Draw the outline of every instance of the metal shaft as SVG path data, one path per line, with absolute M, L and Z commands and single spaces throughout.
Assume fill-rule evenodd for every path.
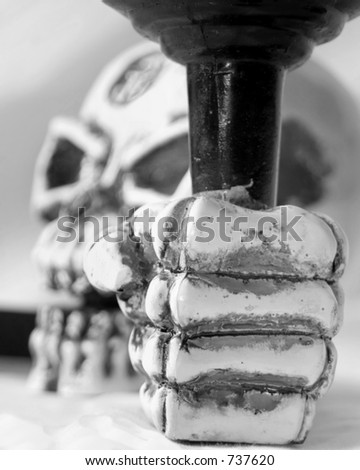
M 285 73 L 283 69 L 269 63 L 233 60 L 207 63 L 192 63 L 188 65 L 188 82 L 190 109 L 190 139 L 192 179 L 194 192 L 229 188 L 238 185 L 247 185 L 252 197 L 270 206 L 276 204 L 277 180 L 279 153 L 281 102 Z

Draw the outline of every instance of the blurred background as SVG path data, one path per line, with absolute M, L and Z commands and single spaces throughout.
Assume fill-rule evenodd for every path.
M 120 52 L 129 46 L 142 40 L 131 27 L 130 23 L 97 0 L 31 0 L 0 0 L 0 267 L 0 354 L 14 356 L 27 355 L 27 338 L 34 324 L 34 315 L 38 306 L 50 297 L 41 286 L 38 274 L 31 258 L 31 252 L 43 226 L 30 211 L 30 197 L 35 163 L 47 130 L 48 121 L 55 115 L 67 115 L 76 117 L 85 95 L 103 67 Z M 354 402 L 360 391 L 360 381 L 357 360 L 360 345 L 358 312 L 359 300 L 360 243 L 358 239 L 360 198 L 360 186 L 358 182 L 360 171 L 360 62 L 359 57 L 360 31 L 360 18 L 348 24 L 340 38 L 316 49 L 312 62 L 290 77 L 285 93 L 284 117 L 299 117 L 322 138 L 328 161 L 333 170 L 328 178 L 326 194 L 313 207 L 331 215 L 342 224 L 350 239 L 351 252 L 349 267 L 344 282 L 348 297 L 345 326 L 337 341 L 340 357 L 338 377 L 340 385 L 327 406 L 333 406 L 340 396 L 344 404 Z M 73 300 L 58 294 L 51 294 L 58 303 L 65 305 Z M 318 425 L 318 436 L 326 436 L 327 420 Z M 357 415 L 350 407 L 346 412 L 360 423 L 360 406 Z M 342 408 L 335 416 L 337 420 L 345 412 Z M 347 385 L 353 378 L 357 386 Z

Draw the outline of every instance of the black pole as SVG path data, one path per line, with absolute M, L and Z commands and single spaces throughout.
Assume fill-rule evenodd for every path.
M 281 101 L 285 71 L 270 63 L 230 60 L 220 62 L 202 63 L 192 63 L 188 65 L 188 79 L 190 110 L 190 138 L 192 179 L 194 192 L 229 188 L 238 185 L 247 185 L 252 197 L 270 206 L 276 203 L 278 165 L 279 157 Z

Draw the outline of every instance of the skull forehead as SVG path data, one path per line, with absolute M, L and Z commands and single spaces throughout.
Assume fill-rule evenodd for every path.
M 109 175 L 131 169 L 135 163 L 150 151 L 179 135 L 187 134 L 188 128 L 187 117 L 188 111 L 185 68 L 165 58 L 156 45 L 145 44 L 130 50 L 116 58 L 101 74 L 88 95 L 80 112 L 81 118 L 86 122 L 95 124 L 109 135 L 112 141 Z

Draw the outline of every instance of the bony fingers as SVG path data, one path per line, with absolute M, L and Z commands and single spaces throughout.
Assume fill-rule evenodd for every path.
M 237 279 L 223 275 L 199 273 L 182 273 L 176 274 L 162 272 L 153 278 L 148 287 L 145 303 L 145 309 L 150 321 L 160 329 L 182 331 L 191 336 L 222 333 L 243 334 L 256 331 L 271 334 L 283 331 L 294 334 L 313 334 L 330 338 L 338 331 L 342 320 L 343 296 L 337 283 L 330 284 L 322 280 L 310 280 L 296 281 L 285 279 Z
M 133 237 L 141 246 L 144 250 L 144 254 L 149 261 L 156 262 L 158 261 L 154 250 L 153 241 L 151 230 L 158 214 L 166 207 L 167 203 L 165 202 L 159 202 L 141 206 L 140 208 L 135 211 L 129 222 Z
M 105 292 L 121 292 L 124 288 L 135 287 L 143 284 L 147 279 L 150 280 L 154 274 L 154 266 L 152 262 L 146 258 L 143 249 L 136 239 L 133 238 L 132 233 L 127 226 L 114 232 L 109 232 L 92 245 L 85 257 L 84 262 L 84 270 L 90 282 L 97 290 Z
M 281 276 L 308 279 L 315 278 L 329 280 L 337 278 L 342 274 L 346 260 L 346 238 L 334 222 L 295 206 L 281 206 L 266 210 L 254 210 L 235 205 L 227 201 L 205 196 L 196 196 L 168 204 L 157 216 L 151 230 L 156 255 L 164 267 L 172 271 L 188 271 L 255 276 Z

